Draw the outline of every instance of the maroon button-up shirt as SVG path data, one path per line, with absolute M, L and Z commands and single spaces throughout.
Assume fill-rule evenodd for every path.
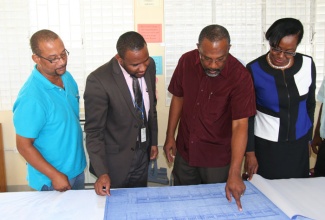
M 183 97 L 183 107 L 181 115 L 176 143 L 178 152 L 191 166 L 206 167 L 220 167 L 230 164 L 231 154 L 232 120 L 250 117 L 256 113 L 254 88 L 250 74 L 246 68 L 235 58 L 229 53 L 225 66 L 218 77 L 210 77 L 206 75 L 200 62 L 198 50 L 193 50 L 182 55 L 172 77 L 168 90 L 169 92 L 178 97 Z

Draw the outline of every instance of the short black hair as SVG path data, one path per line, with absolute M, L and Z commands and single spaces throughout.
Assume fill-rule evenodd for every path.
M 226 28 L 220 25 L 214 24 L 210 25 L 209 25 L 202 29 L 202 31 L 201 31 L 198 39 L 198 43 L 201 44 L 204 38 L 205 38 L 212 42 L 218 41 L 223 39 L 227 39 L 227 40 L 230 45 L 230 37 L 229 33 Z
M 49 41 L 53 41 L 59 38 L 59 36 L 54 32 L 50 30 L 44 29 L 43 29 L 34 33 L 30 39 L 30 45 L 31 49 L 34 54 L 41 54 L 41 52 L 39 48 L 39 42 L 44 41 L 48 42 Z
M 283 19 L 279 19 L 272 24 L 267 31 L 265 35 L 265 37 L 269 42 L 270 46 L 274 47 L 278 47 L 279 44 L 282 38 L 291 35 L 297 35 L 298 37 L 298 42 L 297 44 L 298 46 L 302 39 L 303 38 L 304 30 L 302 23 L 298 20 L 294 18 L 281 18 Z
M 130 31 L 121 35 L 118 40 L 116 46 L 117 51 L 119 56 L 123 59 L 125 54 L 127 50 L 137 51 L 143 49 L 146 44 L 146 42 L 142 35 L 134 31 Z

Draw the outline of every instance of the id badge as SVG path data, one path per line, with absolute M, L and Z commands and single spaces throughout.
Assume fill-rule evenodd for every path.
M 146 142 L 146 128 L 144 127 L 145 128 L 141 128 L 141 143 Z

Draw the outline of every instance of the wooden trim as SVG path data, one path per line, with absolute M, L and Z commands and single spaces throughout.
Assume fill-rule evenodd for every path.
M 2 126 L 0 122 L 0 192 L 5 192 L 7 191 L 6 186 L 6 178 L 5 167 L 4 154 L 3 139 L 2 130 Z

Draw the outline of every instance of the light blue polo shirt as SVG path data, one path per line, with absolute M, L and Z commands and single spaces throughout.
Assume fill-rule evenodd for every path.
M 323 80 L 320 88 L 317 95 L 317 100 L 323 104 L 323 106 L 321 114 L 321 119 L 320 123 L 321 121 L 320 132 L 320 136 L 321 138 L 325 138 L 325 105 L 324 107 L 325 99 L 325 76 Z
M 85 155 L 83 145 L 82 132 L 79 120 L 79 98 L 78 87 L 74 79 L 68 71 L 61 76 L 64 84 L 64 89 L 53 84 L 47 79 L 37 70 L 35 66 L 31 74 L 21 89 L 13 108 L 13 120 L 16 132 L 19 135 L 28 138 L 35 138 L 34 145 L 44 158 L 59 171 L 65 174 L 70 180 L 84 171 L 86 164 Z M 37 190 L 41 190 L 41 187 L 45 184 L 51 187 L 51 182 L 49 178 L 27 163 L 27 179 L 31 187 Z

